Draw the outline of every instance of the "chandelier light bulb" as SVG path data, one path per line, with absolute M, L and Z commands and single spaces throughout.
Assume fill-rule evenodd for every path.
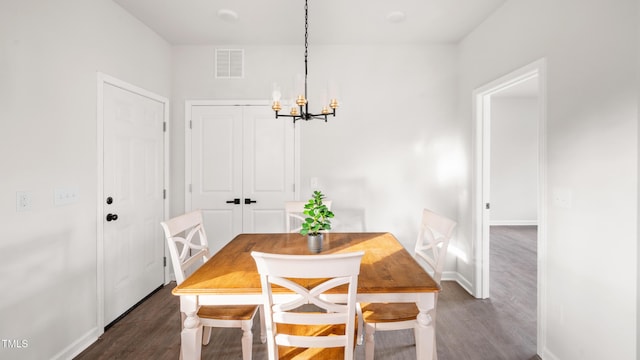
M 276 84 L 274 84 L 274 88 L 272 92 L 272 98 L 274 102 L 279 101 L 281 100 L 281 96 L 282 96 L 279 86 Z

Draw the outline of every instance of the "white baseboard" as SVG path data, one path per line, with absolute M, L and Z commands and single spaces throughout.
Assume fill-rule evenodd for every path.
M 456 282 L 471 295 L 475 297 L 473 288 L 472 283 L 463 276 L 457 272 L 453 271 L 444 271 L 442 275 L 441 281 L 454 281 Z
M 83 336 L 51 358 L 57 360 L 63 360 L 72 359 L 86 349 L 95 342 L 104 331 L 101 328 L 95 327 L 89 331 Z
M 175 275 L 172 271 L 169 276 L 165 278 L 165 282 L 164 284 L 165 286 L 172 282 L 172 281 L 175 282 L 176 280 Z
M 491 220 L 490 222 L 490 226 L 536 226 L 538 225 L 538 221 L 536 220 Z
M 542 360 L 559 360 L 559 358 L 553 354 L 547 349 L 544 349 L 542 353 L 543 354 L 538 354 Z

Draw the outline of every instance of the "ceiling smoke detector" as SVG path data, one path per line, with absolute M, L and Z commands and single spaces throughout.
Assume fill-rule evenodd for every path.
M 218 17 L 223 20 L 226 21 L 230 22 L 234 22 L 238 20 L 238 15 L 235 11 L 228 9 L 220 9 L 217 13 Z
M 386 17 L 387 21 L 393 23 L 400 23 L 406 20 L 406 15 L 404 12 L 400 11 L 393 11 L 389 13 L 388 13 Z

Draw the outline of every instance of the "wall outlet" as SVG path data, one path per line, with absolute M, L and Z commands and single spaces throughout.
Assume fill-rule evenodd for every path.
M 311 190 L 318 190 L 319 182 L 317 177 L 311 177 L 310 180 L 310 186 Z
M 572 189 L 568 188 L 553 188 L 552 193 L 552 204 L 556 207 L 568 209 L 572 208 L 572 199 L 573 195 L 572 193 Z
M 16 193 L 16 211 L 20 212 L 23 211 L 28 211 L 32 209 L 32 193 L 30 192 L 19 191 L 17 192 Z

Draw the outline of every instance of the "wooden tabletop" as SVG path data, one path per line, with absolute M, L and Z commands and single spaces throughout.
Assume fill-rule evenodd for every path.
M 276 234 L 240 234 L 218 252 L 212 258 L 172 291 L 174 295 L 245 294 L 259 294 L 261 290 L 260 280 L 255 263 L 250 253 L 254 251 L 283 254 L 313 254 L 308 250 L 306 237 L 296 233 L 280 233 Z M 393 293 L 437 292 L 441 289 L 391 233 L 326 233 L 321 254 L 343 253 L 364 250 L 365 254 L 362 260 L 358 282 L 358 294 Z

